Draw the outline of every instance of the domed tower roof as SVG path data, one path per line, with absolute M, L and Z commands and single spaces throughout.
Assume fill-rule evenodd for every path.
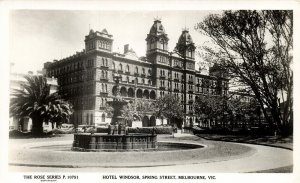
M 160 35 L 165 34 L 165 30 L 162 24 L 161 25 L 161 20 L 157 19 L 155 19 L 154 23 L 151 28 L 149 34 L 156 35 Z
M 189 33 L 188 29 L 185 28 L 182 32 L 182 33 L 179 38 L 175 48 L 175 52 L 176 52 L 182 55 L 186 55 L 187 53 L 187 51 L 192 52 L 194 52 L 196 48 L 193 42 L 191 35 Z M 188 57 L 190 57 L 194 58 L 194 56 L 193 54 Z
M 180 36 L 177 44 L 184 45 L 194 44 L 191 36 L 189 33 L 188 29 L 184 29 L 182 32 L 182 34 Z
M 168 39 L 168 38 L 164 28 L 162 24 L 160 19 L 156 18 L 154 21 L 154 22 L 151 28 L 150 27 L 150 31 L 148 35 L 147 36 L 146 40 L 147 40 L 151 37 L 156 37 L 156 38 L 160 37 L 164 37 L 167 41 Z

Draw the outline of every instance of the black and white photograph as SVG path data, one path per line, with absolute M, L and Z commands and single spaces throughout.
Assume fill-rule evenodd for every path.
M 233 173 L 247 176 L 256 175 L 274 175 L 291 176 L 295 175 L 295 156 L 294 151 L 296 134 L 294 124 L 294 56 L 295 10 L 291 8 L 257 9 L 248 8 L 218 9 L 159 9 L 135 10 L 125 9 L 27 9 L 8 9 L 8 88 L 7 121 L 2 122 L 7 130 L 7 170 L 11 175 L 22 174 L 23 182 L 62 182 L 66 181 L 87 182 L 80 177 L 81 173 L 102 174 L 95 182 L 133 181 L 138 182 L 162 182 L 166 181 L 183 182 L 223 182 L 214 174 Z M 297 182 L 296 176 L 285 181 L 279 178 L 277 182 Z

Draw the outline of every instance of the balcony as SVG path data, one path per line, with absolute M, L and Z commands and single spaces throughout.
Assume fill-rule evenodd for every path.
M 118 73 L 121 74 L 123 73 L 123 70 L 118 70 Z
M 101 110 L 105 110 L 106 107 L 104 106 L 100 106 L 99 110 L 100 109 Z
M 109 66 L 105 65 L 101 65 L 100 67 L 101 69 L 105 69 L 105 70 L 109 69 Z
M 159 89 L 161 90 L 165 90 L 166 87 L 164 86 L 160 86 Z
M 130 72 L 128 71 L 126 71 L 125 74 L 130 75 Z
M 194 102 L 191 98 L 190 100 L 189 98 L 188 103 L 190 103 L 190 104 Z
M 134 73 L 134 76 L 138 77 L 139 75 L 139 73 Z
M 174 82 L 180 82 L 180 80 L 178 78 L 174 78 Z
M 189 85 L 190 84 L 193 84 L 193 80 L 188 80 Z
M 108 92 L 102 92 L 101 90 L 100 95 L 102 97 L 107 97 L 108 96 Z
M 180 92 L 178 88 L 176 88 L 175 87 L 174 92 Z
M 100 81 L 106 81 L 107 83 L 108 79 L 107 77 L 102 77 L 101 76 Z
M 163 75 L 162 76 L 161 74 L 160 79 L 165 79 L 167 77 Z
M 194 93 L 194 90 L 192 89 L 188 89 L 188 93 Z
M 142 72 L 141 77 L 146 77 L 146 75 L 147 74 L 143 73 Z

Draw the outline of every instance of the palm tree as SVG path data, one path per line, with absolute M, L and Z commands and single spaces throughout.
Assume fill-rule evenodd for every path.
M 58 93 L 54 93 L 50 94 L 50 88 L 45 77 L 41 76 L 25 76 L 26 81 L 27 79 L 27 84 L 24 85 L 24 90 L 16 89 L 12 95 L 10 103 L 10 116 L 12 116 L 21 119 L 25 117 L 30 117 L 32 121 L 32 134 L 37 135 L 41 135 L 43 132 L 43 122 L 48 121 L 54 122 L 55 121 L 60 121 L 69 119 L 69 118 L 72 113 L 72 106 L 67 102 L 62 99 Z

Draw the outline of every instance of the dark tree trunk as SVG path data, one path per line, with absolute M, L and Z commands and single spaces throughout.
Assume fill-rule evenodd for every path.
M 33 116 L 31 119 L 32 119 L 32 129 L 31 131 L 34 136 L 41 136 L 43 133 L 43 119 L 40 117 Z

